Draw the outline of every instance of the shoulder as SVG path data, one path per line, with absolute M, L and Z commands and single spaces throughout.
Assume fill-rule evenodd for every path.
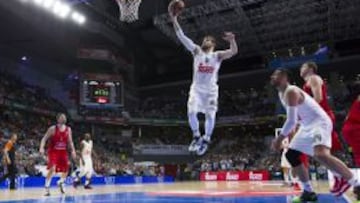
M 310 85 L 322 85 L 323 83 L 323 82 L 322 78 L 318 75 L 314 75 L 310 77 L 309 80 Z

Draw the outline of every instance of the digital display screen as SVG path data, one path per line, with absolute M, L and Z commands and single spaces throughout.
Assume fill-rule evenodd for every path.
M 123 106 L 123 81 L 96 80 L 88 79 L 90 80 L 83 79 L 80 86 L 80 104 L 85 106 L 106 107 L 119 107 Z

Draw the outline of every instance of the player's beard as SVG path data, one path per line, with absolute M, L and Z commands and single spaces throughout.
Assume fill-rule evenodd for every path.
M 211 51 L 209 50 L 213 47 L 211 46 L 213 45 L 207 44 L 206 43 L 202 45 L 201 48 L 204 52 L 206 52 Z

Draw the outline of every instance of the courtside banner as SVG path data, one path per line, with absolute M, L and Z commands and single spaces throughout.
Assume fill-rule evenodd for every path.
M 170 176 L 94 176 L 91 180 L 92 185 L 106 185 L 129 184 L 136 184 L 157 183 L 169 183 L 174 182 L 174 178 Z M 18 177 L 16 180 L 16 188 L 37 187 L 44 187 L 45 181 L 45 177 Z M 73 177 L 69 177 L 65 180 L 65 184 L 70 186 L 73 182 Z M 8 180 L 0 184 L 0 188 L 9 188 L 9 182 Z M 51 182 L 51 186 L 56 186 L 56 183 L 59 179 L 59 177 L 54 177 Z M 84 179 L 81 181 L 84 183 Z
M 270 180 L 270 173 L 267 171 L 220 171 L 218 172 L 201 172 L 200 176 L 200 180 L 203 181 L 263 181 Z

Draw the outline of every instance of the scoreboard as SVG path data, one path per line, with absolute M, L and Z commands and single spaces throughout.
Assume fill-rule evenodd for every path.
M 87 107 L 98 107 L 115 108 L 123 106 L 123 80 L 121 76 L 108 75 L 102 74 L 86 74 L 81 77 L 80 84 L 80 105 Z

